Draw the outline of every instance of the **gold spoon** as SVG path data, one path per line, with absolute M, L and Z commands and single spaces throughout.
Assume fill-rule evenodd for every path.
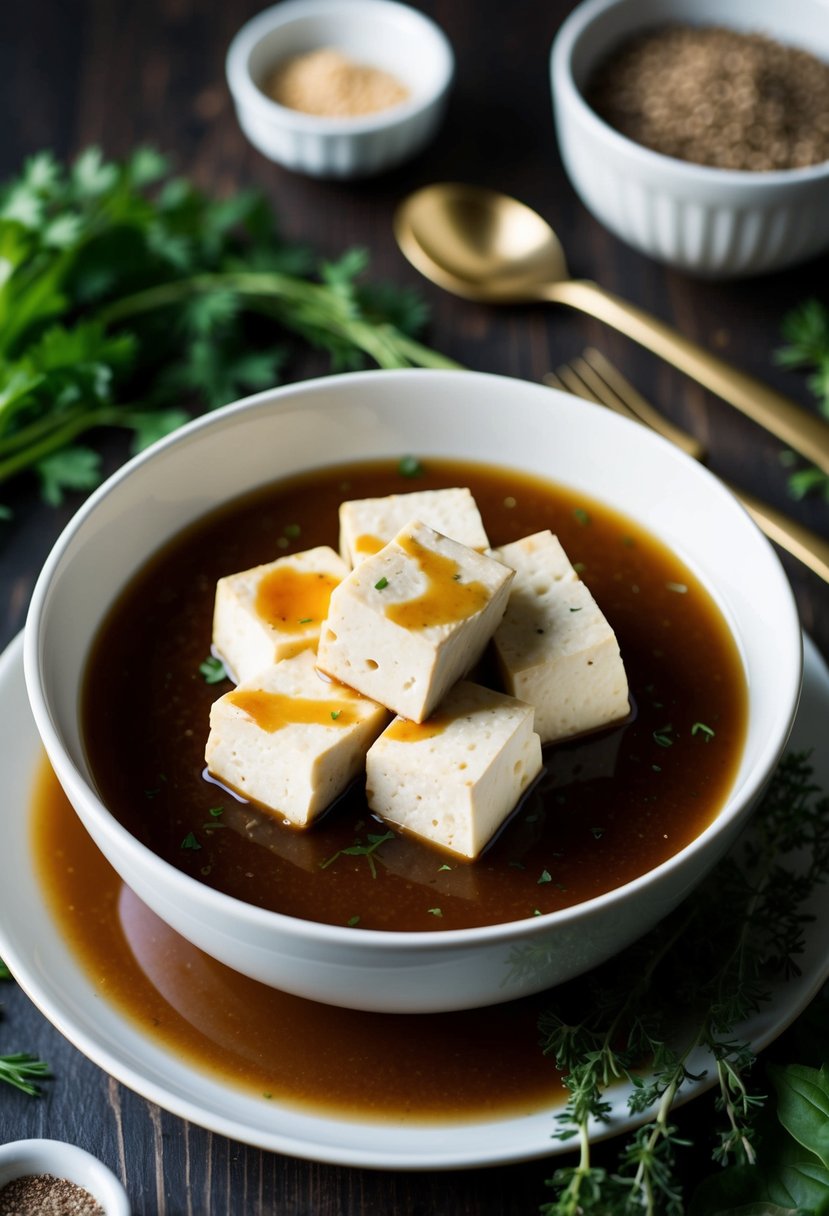
M 395 235 L 402 253 L 428 279 L 456 295 L 481 302 L 506 303 L 541 301 L 568 305 L 609 324 L 703 385 L 829 474 L 829 424 L 747 374 L 741 372 L 644 311 L 590 281 L 570 279 L 563 250 L 552 228 L 532 209 L 508 196 L 483 188 L 454 183 L 442 183 L 424 187 L 407 198 L 398 208 L 394 222 Z

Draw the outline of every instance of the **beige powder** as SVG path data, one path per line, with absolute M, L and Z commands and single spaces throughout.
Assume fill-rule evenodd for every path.
M 335 48 L 323 48 L 290 59 L 279 65 L 266 81 L 265 92 L 281 105 L 305 113 L 328 117 L 352 117 L 378 111 L 402 103 L 408 96 L 408 89 L 390 73 L 374 67 L 353 62 Z

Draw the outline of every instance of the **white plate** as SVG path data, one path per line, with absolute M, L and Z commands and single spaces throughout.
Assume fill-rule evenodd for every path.
M 22 668 L 22 644 L 19 636 L 0 658 L 0 771 L 4 773 L 5 796 L 0 807 L 0 955 L 44 1015 L 83 1053 L 124 1084 L 169 1111 L 213 1131 L 263 1149 L 329 1163 L 390 1169 L 442 1169 L 502 1164 L 564 1153 L 572 1146 L 553 1140 L 555 1110 L 479 1121 L 396 1125 L 302 1113 L 277 1101 L 265 1102 L 237 1091 L 190 1066 L 152 1041 L 104 1000 L 70 952 L 42 898 L 34 868 L 26 810 L 41 747 L 27 703 Z M 770 1003 L 739 1031 L 759 1051 L 777 1036 L 810 1001 L 829 974 L 829 888 L 823 888 L 809 906 L 817 919 L 807 927 L 805 953 L 800 957 L 801 975 L 778 986 Z M 806 638 L 804 692 L 790 746 L 796 749 L 813 748 L 816 780 L 829 789 L 829 757 L 821 731 L 829 715 L 829 673 L 814 646 Z M 612 1113 L 609 1122 L 594 1129 L 595 1139 L 627 1131 L 638 1123 L 626 1111 L 627 1086 L 611 1090 Z M 682 1089 L 682 1100 L 701 1094 L 712 1082 L 705 1077 Z M 703 1072 L 708 1062 L 704 1056 L 690 1061 L 692 1072 Z

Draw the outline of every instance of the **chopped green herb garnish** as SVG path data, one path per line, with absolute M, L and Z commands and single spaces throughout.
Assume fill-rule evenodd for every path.
M 211 817 L 216 818 L 220 817 L 224 812 L 224 806 L 215 806 L 208 809 L 208 813 Z
M 332 720 L 337 720 L 341 716 L 342 710 L 332 710 L 330 714 Z
M 446 863 L 443 863 L 439 868 L 438 872 L 451 871 L 453 867 Z
M 586 526 L 591 523 L 591 518 L 588 512 L 583 507 L 576 507 L 573 512 L 574 517 L 579 524 Z
M 180 847 L 185 850 L 200 850 L 202 846 L 193 832 L 191 831 L 183 839 Z
M 582 610 L 581 606 L 577 607 L 570 607 L 569 610 L 572 613 L 578 612 Z
M 368 833 L 368 844 L 363 844 L 358 838 L 353 845 L 340 850 L 318 864 L 321 869 L 326 869 L 342 856 L 361 856 L 366 858 L 373 878 L 377 875 L 375 860 L 373 855 L 380 846 L 388 841 L 397 838 L 391 830 L 382 835 Z
M 301 525 L 295 523 L 284 525 L 283 532 L 286 537 L 290 539 L 295 539 L 299 537 L 301 533 Z
M 541 874 L 537 881 L 537 885 L 541 885 L 546 884 L 552 882 L 552 877 L 548 870 L 544 869 Z
M 209 656 L 199 665 L 199 671 L 206 683 L 210 685 L 216 684 L 228 678 L 226 669 L 222 660 L 214 656 Z
M 356 927 L 359 923 L 361 919 L 359 915 L 355 915 L 350 917 L 346 923 L 348 927 Z
M 575 572 L 581 574 L 586 570 L 586 563 L 579 561 L 573 563 L 573 568 Z
M 385 589 L 388 585 L 388 580 L 384 575 L 374 584 L 375 590 L 381 590 Z
M 710 741 L 715 735 L 715 731 L 704 723 L 700 722 L 697 722 L 692 725 L 691 732 L 692 736 L 701 735 L 706 743 Z
M 314 618 L 304 617 L 306 618 L 300 618 L 298 622 L 301 625 L 307 624 L 313 622 Z
M 398 463 L 397 470 L 400 475 L 406 478 L 414 478 L 422 476 L 425 470 L 421 462 L 415 456 L 404 456 Z
M 12 976 L 8 967 L 2 959 L 0 959 L 0 980 L 11 980 Z
M 653 739 L 660 747 L 667 748 L 672 746 L 674 741 L 671 735 L 673 728 L 671 725 L 667 725 L 653 732 Z
M 434 907 L 427 910 L 430 915 L 437 917 L 443 917 L 442 909 L 439 907 Z
M 667 590 L 679 594 L 685 594 L 688 592 L 688 588 L 686 584 L 674 582 L 667 582 L 665 585 Z
M 604 828 L 595 826 L 590 829 L 592 834 L 595 839 L 601 839 L 604 833 Z

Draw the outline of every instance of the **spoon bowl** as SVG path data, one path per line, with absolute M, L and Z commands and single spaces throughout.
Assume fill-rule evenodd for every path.
M 542 300 L 548 285 L 569 277 L 563 249 L 553 229 L 541 216 L 520 201 L 486 188 L 450 183 L 424 187 L 405 199 L 395 216 L 395 233 L 399 246 L 410 262 L 425 276 L 456 295 L 485 302 Z
M 740 371 L 643 310 L 590 281 L 570 278 L 562 246 L 550 225 L 524 203 L 493 190 L 456 183 L 438 183 L 420 189 L 399 205 L 394 222 L 395 237 L 404 256 L 429 280 L 461 298 L 488 303 L 550 302 L 568 305 L 608 324 L 702 384 L 829 474 L 829 423 L 748 375 Z

